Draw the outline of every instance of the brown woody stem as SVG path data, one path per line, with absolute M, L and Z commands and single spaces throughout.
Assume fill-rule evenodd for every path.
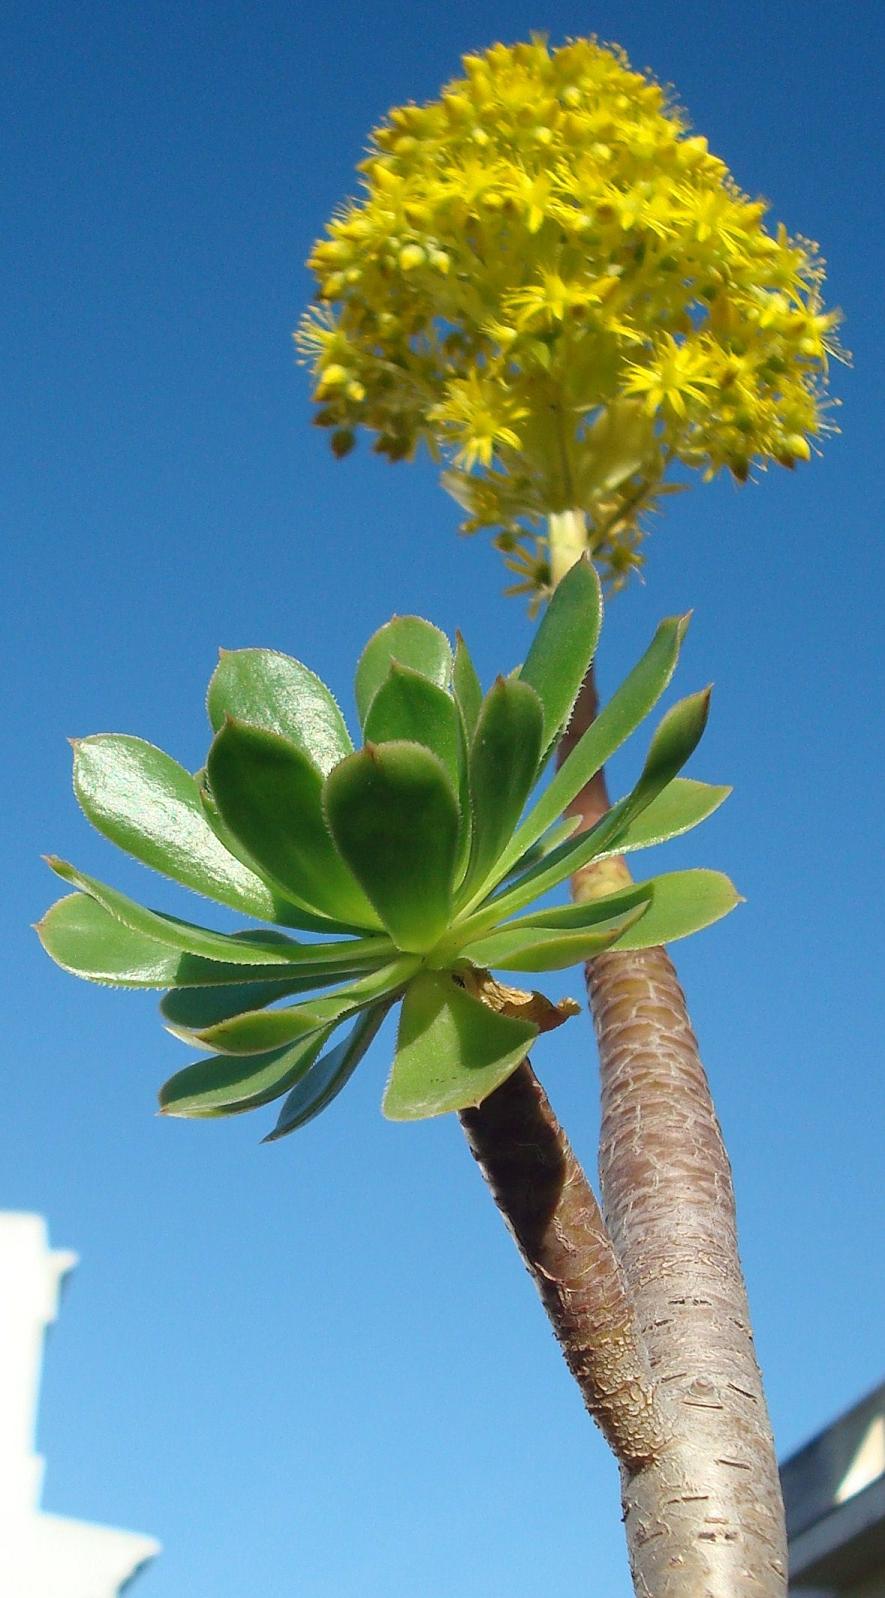
M 478 1107 L 461 1112 L 460 1118 L 471 1149 L 537 1287 L 556 1336 L 588 1408 L 627 1472 L 637 1472 L 661 1455 L 667 1443 L 649 1367 L 621 1270 L 595 1198 L 528 1060 Z
M 637 1316 L 640 1332 L 673 1420 L 673 1441 L 650 1470 L 622 1476 L 626 1529 L 636 1591 L 640 1598 L 781 1598 L 786 1589 L 786 1554 L 783 1513 L 774 1446 L 753 1341 L 738 1250 L 731 1171 L 682 992 L 667 952 L 660 949 L 600 954 L 586 966 L 589 999 L 599 1042 L 602 1102 L 600 1173 L 605 1216 Z M 577 900 L 595 897 L 629 875 L 623 862 L 605 862 L 577 873 L 572 886 Z M 599 772 L 572 808 L 588 827 L 609 807 L 604 778 Z M 596 715 L 596 691 L 590 672 L 561 752 L 563 756 Z

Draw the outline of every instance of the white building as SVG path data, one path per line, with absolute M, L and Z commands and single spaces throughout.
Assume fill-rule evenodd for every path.
M 46 1513 L 39 1508 L 44 1464 L 34 1447 L 45 1329 L 56 1319 L 61 1280 L 77 1263 L 76 1254 L 49 1249 L 45 1220 L 37 1215 L 0 1212 L 0 1598 L 114 1598 L 142 1565 L 156 1555 L 160 1546 L 148 1537 Z

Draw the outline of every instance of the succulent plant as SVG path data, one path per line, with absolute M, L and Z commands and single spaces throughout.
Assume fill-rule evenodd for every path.
M 532 795 L 569 716 L 597 644 L 603 607 L 595 570 L 583 558 L 559 584 L 522 666 L 483 693 L 467 647 L 416 616 L 396 616 L 371 637 L 357 664 L 355 693 L 364 743 L 355 751 L 338 705 L 325 685 L 297 659 L 263 648 L 223 652 L 209 686 L 207 707 L 214 736 L 204 769 L 194 776 L 153 745 L 127 735 L 100 735 L 75 741 L 74 787 L 86 816 L 107 839 L 172 880 L 275 927 L 224 934 L 147 908 L 52 856 L 51 869 L 76 890 L 50 908 L 37 929 L 48 954 L 63 968 L 89 980 L 121 987 L 168 989 L 160 1007 L 169 1030 L 206 1053 L 171 1077 L 159 1092 L 162 1112 L 187 1118 L 232 1115 L 285 1097 L 272 1140 L 315 1117 L 343 1088 L 394 1004 L 401 1002 L 396 1052 L 382 1107 L 393 1120 L 416 1119 L 479 1104 L 516 1068 L 539 1033 L 563 1022 L 578 1006 L 504 986 L 491 972 L 544 972 L 568 967 L 605 949 L 653 946 L 693 932 L 728 912 L 739 898 L 726 876 L 706 870 L 678 871 L 625 887 L 587 904 L 548 907 L 537 902 L 588 861 L 642 848 L 687 831 L 715 810 L 730 790 L 678 777 L 706 725 L 708 691 L 677 702 L 661 719 L 635 787 L 593 829 L 574 835 L 578 820 L 562 813 L 656 703 L 674 671 L 687 618 L 665 619 L 635 669 L 539 794 Z M 299 942 L 290 930 L 316 935 Z

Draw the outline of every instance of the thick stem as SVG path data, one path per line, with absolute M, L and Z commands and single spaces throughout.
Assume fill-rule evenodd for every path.
M 601 954 L 586 966 L 589 999 L 599 1042 L 602 1101 L 600 1172 L 606 1221 L 625 1276 L 654 1375 L 666 1394 L 674 1431 L 671 1444 L 653 1466 L 637 1473 L 622 1472 L 626 1533 L 638 1598 L 782 1598 L 786 1590 L 786 1544 L 776 1457 L 753 1342 L 738 1251 L 731 1171 L 682 992 L 667 952 L 658 950 Z M 576 899 L 595 897 L 629 875 L 623 861 L 586 868 L 572 882 Z M 572 806 L 588 827 L 609 807 L 601 772 Z M 579 737 L 596 712 L 596 693 L 589 674 L 562 752 Z
M 593 1192 L 527 1060 L 478 1107 L 461 1112 L 460 1118 L 471 1149 L 537 1287 L 556 1336 L 588 1407 L 628 1475 L 633 1476 L 662 1455 L 668 1443 L 658 1400 L 622 1273 Z
M 786 1554 L 777 1464 L 753 1342 L 738 1252 L 731 1172 L 685 1003 L 669 955 L 660 949 L 600 955 L 587 966 L 588 990 L 599 1042 L 603 1112 L 600 1166 L 605 1210 L 655 1375 L 666 1390 L 675 1419 L 675 1443 L 655 1470 L 624 1481 L 626 1529 L 638 1594 L 646 1598 L 781 1598 L 786 1586 Z

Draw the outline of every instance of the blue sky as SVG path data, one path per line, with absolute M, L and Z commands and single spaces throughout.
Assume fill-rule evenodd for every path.
M 599 662 L 604 693 L 616 684 L 663 614 L 695 607 L 678 689 L 716 681 L 712 725 L 691 770 L 736 788 L 723 812 L 648 868 L 694 863 L 728 869 L 749 900 L 735 916 L 677 951 L 735 1168 L 745 1261 L 780 1451 L 790 1451 L 879 1378 L 880 930 L 881 745 L 877 741 L 882 562 L 878 489 L 881 417 L 880 7 L 745 3 L 445 4 L 146 3 L 22 6 L 5 45 L 7 241 L 2 269 L 4 365 L 13 414 L 4 442 L 7 778 L 3 912 L 8 999 L 0 1205 L 46 1213 L 54 1242 L 82 1253 L 48 1360 L 40 1440 L 48 1456 L 47 1507 L 155 1533 L 166 1549 L 140 1586 L 145 1597 L 357 1598 L 530 1597 L 574 1581 L 609 1598 L 628 1598 L 614 1467 L 579 1404 L 522 1268 L 470 1161 L 454 1117 L 405 1129 L 377 1113 L 390 1042 L 383 1036 L 335 1109 L 292 1140 L 261 1148 L 266 1114 L 203 1126 L 157 1120 L 153 1094 L 185 1055 L 158 1025 L 152 999 L 89 988 L 49 966 L 28 927 L 55 894 L 39 853 L 52 849 L 129 890 L 148 894 L 145 875 L 90 832 L 70 797 L 68 735 L 136 731 L 196 768 L 206 751 L 202 695 L 219 646 L 270 645 L 298 654 L 348 698 L 351 663 L 367 635 L 392 612 L 418 611 L 468 635 L 486 677 L 519 659 L 531 631 L 489 548 L 455 541 L 456 513 L 428 464 L 390 468 L 365 450 L 337 465 L 316 428 L 288 337 L 310 289 L 302 261 L 331 208 L 350 188 L 367 130 L 392 103 L 432 96 L 465 50 L 547 28 L 554 40 L 593 30 L 675 85 L 681 102 L 747 191 L 766 195 L 789 229 L 820 240 L 855 365 L 835 372 L 843 433 L 812 466 L 738 490 L 724 480 L 673 500 L 650 545 L 646 580 L 611 604 Z M 597 1124 L 594 1053 L 585 1016 L 544 1042 L 535 1062 L 579 1151 L 592 1168 Z M 180 911 L 185 901 L 159 885 L 152 902 Z M 631 750 L 614 769 L 616 788 L 636 767 Z

